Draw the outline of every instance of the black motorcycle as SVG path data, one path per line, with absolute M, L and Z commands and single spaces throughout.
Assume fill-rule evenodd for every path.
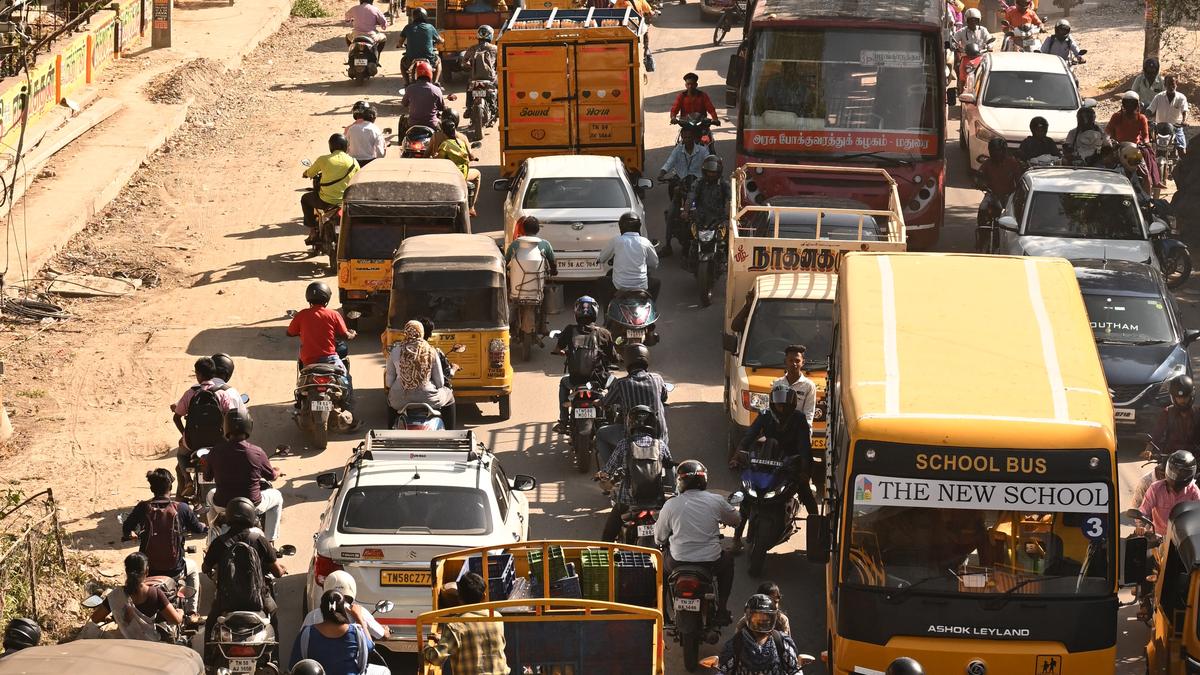
M 337 243 L 340 232 L 341 218 L 341 210 L 340 205 L 325 209 L 317 209 L 315 215 L 318 225 L 316 237 L 309 245 L 309 252 L 310 256 L 324 255 L 328 257 L 328 265 L 330 270 L 336 273 L 337 269 Z M 319 194 L 322 178 L 321 173 L 311 179 L 311 187 L 298 191 L 310 191 Z M 306 159 L 301 162 L 304 167 L 311 166 L 311 162 Z
M 1162 122 L 1155 125 L 1155 153 L 1158 162 L 1161 182 L 1165 184 L 1166 181 L 1172 179 L 1174 169 L 1179 159 L 1179 147 L 1177 143 L 1175 126 L 1167 122 Z
M 684 267 L 695 275 L 698 283 L 700 305 L 706 307 L 712 304 L 714 281 L 724 274 L 727 263 L 726 249 L 727 245 L 727 222 L 721 218 L 709 218 L 697 219 L 694 214 L 691 220 L 691 238 L 684 257 Z
M 574 387 L 568 401 L 568 436 L 573 455 L 574 466 L 579 473 L 586 473 L 590 470 L 595 450 L 595 441 L 597 432 L 606 422 L 606 416 L 600 404 L 608 385 L 590 382 Z
M 369 35 L 358 35 L 352 41 L 348 49 L 347 64 L 347 76 L 361 86 L 378 73 L 379 64 L 378 59 L 378 53 L 375 39 Z
M 737 531 L 737 541 L 741 538 L 742 528 L 746 528 L 748 571 L 753 576 L 760 575 L 768 549 L 786 542 L 796 533 L 801 506 L 791 464 L 799 458 L 784 458 L 775 440 L 768 440 L 751 453 L 741 475 L 741 489 L 731 497 L 731 503 L 740 505 L 742 524 Z
M 612 335 L 617 344 L 624 345 L 639 343 L 652 346 L 658 342 L 659 336 L 654 327 L 659 317 L 652 296 L 645 290 L 623 290 L 617 292 L 608 304 L 606 315 L 606 327 Z
M 206 636 L 204 661 L 209 672 L 245 675 L 282 672 L 279 663 L 279 639 L 268 613 L 252 611 L 231 611 L 218 616 L 210 636 Z M 294 555 L 297 549 L 291 545 L 286 545 L 277 550 L 277 557 Z M 274 596 L 273 576 L 268 574 L 268 587 Z
M 1189 279 L 1192 269 L 1192 262 L 1189 249 L 1183 242 L 1171 236 L 1174 231 L 1174 216 L 1170 203 L 1162 199 L 1152 199 L 1142 210 L 1148 224 L 1148 230 L 1153 251 L 1159 263 L 1168 287 L 1172 289 L 1180 287 Z
M 707 568 L 680 563 L 670 573 L 667 582 L 674 621 L 673 629 L 668 629 L 682 648 L 685 669 L 689 672 L 695 671 L 699 664 L 699 646 L 702 641 L 713 645 L 720 640 L 720 628 L 717 624 L 718 585 L 715 577 Z
M 348 407 L 352 394 L 349 373 L 330 363 L 317 363 L 299 368 L 294 393 L 293 419 L 300 430 L 304 432 L 313 448 L 322 451 L 327 447 L 329 432 L 347 432 L 355 426 L 354 418 Z M 345 342 L 340 340 L 337 346 L 344 365 L 348 370 L 349 364 Z
M 671 174 L 658 181 L 668 185 L 669 205 L 664 214 L 666 241 L 662 251 L 663 258 L 670 255 L 672 239 L 678 240 L 682 252 L 688 251 L 689 224 L 682 214 L 683 202 L 697 178 L 692 175 L 681 177 Z
M 472 134 L 475 141 L 483 140 L 484 129 L 494 126 L 498 117 L 497 90 L 496 82 L 489 80 L 472 80 L 469 85 L 468 92 L 469 101 L 465 115 L 472 123 Z

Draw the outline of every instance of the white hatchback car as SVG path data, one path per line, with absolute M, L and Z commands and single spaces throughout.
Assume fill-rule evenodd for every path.
M 643 219 L 642 235 L 646 236 L 644 208 L 638 193 L 654 186 L 649 179 L 632 179 L 621 160 L 615 157 L 583 155 L 532 157 L 523 163 L 514 178 L 494 181 L 494 189 L 509 192 L 504 204 L 505 248 L 513 241 L 516 222 L 523 216 L 535 216 L 541 224 L 540 236 L 554 248 L 558 271 L 556 279 L 574 281 L 600 279 L 609 271 L 596 262 L 597 256 L 610 240 L 619 236 L 618 219 L 630 210 Z
M 971 170 L 979 169 L 978 156 L 988 154 L 987 145 L 992 138 L 1003 138 L 1014 151 L 1030 133 L 1030 122 L 1035 117 L 1044 117 L 1049 125 L 1048 136 L 1061 146 L 1068 132 L 1076 126 L 1076 112 L 1082 105 L 1076 82 L 1062 59 L 1052 54 L 1016 52 L 990 52 L 985 55 L 979 67 L 969 78 L 959 99 L 961 106 L 959 139 L 960 147 L 967 152 Z
M 995 253 L 1015 255 L 1054 256 L 1074 260 L 1086 259 L 1121 260 L 1150 264 L 1160 269 L 1159 261 L 1155 258 L 1150 236 L 1166 232 L 1166 225 L 1158 221 L 1148 226 L 1144 221 L 1133 188 L 1127 179 L 1117 172 L 1090 168 L 1048 167 L 1031 169 L 1025 173 L 997 223 Z
M 318 484 L 333 491 L 315 537 L 314 556 L 306 579 L 305 612 L 319 604 L 325 577 L 335 570 L 344 569 L 355 579 L 359 595 L 354 600 L 369 607 L 383 599 L 396 603 L 393 611 L 377 617 L 392 633 L 380 646 L 393 652 L 415 652 L 415 617 L 431 608 L 431 559 L 436 555 L 470 547 L 507 545 L 528 538 L 528 502 L 522 493 L 538 485 L 532 476 L 515 475 L 510 479 L 492 453 L 479 443 L 472 431 L 407 431 L 371 430 L 343 470 L 317 475 Z

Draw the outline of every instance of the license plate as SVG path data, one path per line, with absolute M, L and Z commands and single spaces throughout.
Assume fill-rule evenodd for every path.
M 673 606 L 676 611 L 689 611 L 700 612 L 700 598 L 675 598 L 673 601 Z
M 594 259 L 584 258 L 568 258 L 557 260 L 557 266 L 561 269 L 585 271 L 590 270 L 599 270 L 601 266 Z
M 329 412 L 333 410 L 332 401 L 325 400 L 310 401 L 310 410 L 318 412 Z
M 819 437 L 813 437 L 811 444 L 812 450 L 822 450 L 826 449 L 826 439 L 823 435 Z
M 631 329 L 626 331 L 626 337 L 630 339 L 644 339 L 646 332 L 644 329 Z
M 255 673 L 257 665 L 257 658 L 230 658 L 229 663 L 230 673 L 235 675 L 238 674 L 251 674 Z
M 429 586 L 431 583 L 431 575 L 430 571 L 412 570 L 384 569 L 380 571 L 380 586 Z
M 597 416 L 597 412 L 595 408 L 578 408 L 574 410 L 574 417 L 577 419 L 595 419 Z
M 1118 408 L 1114 410 L 1114 418 L 1117 423 L 1134 423 L 1136 413 L 1134 409 L 1124 409 Z
M 353 59 L 353 66 L 359 66 L 364 67 L 368 65 L 368 59 Z
M 760 459 L 752 459 L 751 462 L 753 464 L 770 466 L 775 467 L 781 467 L 783 464 L 783 462 L 774 460 Z
M 638 537 L 650 537 L 654 535 L 654 525 L 638 525 Z
M 487 91 L 481 90 L 475 90 L 471 92 L 473 98 L 486 98 Z

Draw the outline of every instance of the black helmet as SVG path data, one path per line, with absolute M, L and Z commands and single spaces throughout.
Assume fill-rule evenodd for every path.
M 454 109 L 446 108 L 440 115 L 440 119 L 443 124 L 448 121 L 452 122 L 457 127 L 461 122 L 460 116 Z
M 412 18 L 415 23 L 422 23 L 427 21 L 428 17 L 427 11 L 424 8 L 418 7 L 413 12 Z
M 1055 24 L 1054 29 L 1055 34 L 1061 38 L 1070 34 L 1072 27 L 1068 19 L 1062 18 Z
M 643 344 L 639 342 L 627 345 L 623 351 L 623 355 L 626 371 L 631 373 L 637 370 L 649 370 L 650 358 L 650 353 L 648 348 Z
M 576 301 L 574 307 L 574 315 L 577 323 L 584 325 L 594 323 L 598 317 L 598 303 L 593 297 L 585 295 L 579 297 Z
M 1169 390 L 1171 398 L 1182 397 L 1192 398 L 1194 394 L 1194 384 L 1192 378 L 1187 375 L 1182 374 L 1172 378 L 1169 382 Z
M 701 168 L 703 173 L 710 173 L 714 172 L 719 175 L 720 175 L 723 170 L 723 164 L 720 157 L 716 155 L 708 155 L 702 162 Z
M 3 646 L 6 651 L 10 652 L 37 646 L 42 638 L 42 630 L 38 623 L 28 618 L 20 617 L 10 620 L 5 629 L 3 639 Z
M 691 489 L 706 490 L 708 482 L 707 471 L 706 467 L 698 460 L 687 460 L 676 466 L 676 484 L 677 492 L 681 494 L 687 490 Z
M 795 410 L 797 405 L 797 398 L 795 390 L 790 386 L 784 382 L 779 382 L 773 386 L 769 396 L 769 405 L 771 413 L 777 417 L 789 414 Z
M 1176 490 L 1182 490 L 1195 479 L 1197 471 L 1197 464 L 1194 455 L 1186 450 L 1177 450 L 1168 457 L 1165 472 L 1165 478 L 1170 481 Z
M 659 425 L 657 416 L 654 410 L 646 405 L 636 405 L 630 409 L 626 416 L 625 421 L 626 429 L 628 436 L 637 433 L 645 433 L 657 438 L 659 434 Z
M 364 100 L 357 100 L 352 107 L 351 112 L 356 118 L 367 110 L 371 108 L 370 103 Z
M 319 662 L 311 659 L 303 659 L 296 663 L 289 672 L 289 675 L 325 675 L 325 670 Z
M 1030 130 L 1033 131 L 1039 128 L 1048 130 L 1049 125 L 1047 119 L 1040 116 L 1036 116 L 1030 120 Z
M 640 232 L 642 225 L 642 219 L 635 213 L 630 211 L 621 215 L 619 221 L 619 228 L 622 233 L 633 232 Z
M 248 498 L 242 497 L 238 497 L 229 501 L 225 508 L 225 519 L 232 526 L 239 526 L 244 529 L 256 526 L 258 522 L 258 515 L 254 505 Z
M 1172 124 L 1168 122 L 1159 122 L 1155 125 L 1156 133 L 1159 135 L 1169 135 L 1173 133 L 1174 129 Z
M 909 657 L 899 657 L 890 663 L 884 675 L 925 675 L 925 671 L 919 662 Z
M 1007 153 L 1008 149 L 1006 141 L 1002 138 L 991 138 L 988 143 L 988 149 L 989 155 L 999 153 Z
M 970 58 L 974 58 L 979 57 L 982 53 L 982 51 L 977 43 L 973 42 L 968 42 L 964 49 L 966 56 Z
M 747 600 L 744 610 L 745 627 L 753 633 L 762 634 L 768 633 L 776 628 L 779 612 L 777 603 L 771 596 L 764 594 L 754 594 Z
M 235 368 L 233 359 L 230 355 L 223 353 L 217 353 L 211 357 L 214 363 L 216 376 L 228 383 L 231 379 L 234 373 Z
M 311 304 L 325 306 L 331 301 L 332 293 L 328 285 L 323 282 L 315 281 L 306 286 L 305 299 Z
M 223 419 L 223 433 L 226 438 L 231 438 L 236 435 L 241 435 L 248 438 L 251 434 L 253 427 L 253 420 L 248 411 L 243 408 L 239 407 L 226 412 Z
M 328 145 L 330 152 L 347 151 L 349 146 L 347 138 L 342 133 L 335 133 L 330 136 L 328 140 Z
M 454 136 L 458 126 L 458 120 L 454 117 L 447 115 L 443 115 L 440 120 L 439 126 L 442 132 L 448 136 Z

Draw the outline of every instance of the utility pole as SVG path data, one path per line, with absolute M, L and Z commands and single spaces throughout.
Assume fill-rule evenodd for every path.
M 153 0 L 152 6 L 151 37 L 151 47 L 155 49 L 172 47 L 172 24 L 173 0 Z

